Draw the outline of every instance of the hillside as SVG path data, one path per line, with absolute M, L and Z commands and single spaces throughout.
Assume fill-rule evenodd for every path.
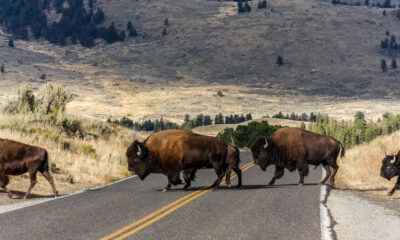
M 249 13 L 237 14 L 236 2 L 193 0 L 139 1 L 119 0 L 97 0 L 95 4 L 104 11 L 106 18 L 102 26 L 107 27 L 113 20 L 118 30 L 126 30 L 127 21 L 132 22 L 139 35 L 110 45 L 97 38 L 97 45 L 91 48 L 85 48 L 78 45 L 61 46 L 50 44 L 42 39 L 37 41 L 15 41 L 15 48 L 8 47 L 8 34 L 0 32 L 0 65 L 4 63 L 5 73 L 0 75 L 0 103 L 4 103 L 20 84 L 27 82 L 35 86 L 48 81 L 61 83 L 70 87 L 76 94 L 77 100 L 70 105 L 69 110 L 73 114 L 105 118 L 112 116 L 132 115 L 134 119 L 154 118 L 162 116 L 173 120 L 182 119 L 184 114 L 205 113 L 209 114 L 243 112 L 252 112 L 258 118 L 278 111 L 289 112 L 322 112 L 338 118 L 349 118 L 358 110 L 365 111 L 368 117 L 376 117 L 385 112 L 397 112 L 400 106 L 398 70 L 389 69 L 385 74 L 380 69 L 380 60 L 385 58 L 389 65 L 392 58 L 380 50 L 380 43 L 385 37 L 386 31 L 400 38 L 400 21 L 395 15 L 396 9 L 386 9 L 387 15 L 383 17 L 381 8 L 361 6 L 334 5 L 327 1 L 309 0 L 270 0 L 266 9 L 257 9 L 257 1 L 249 2 L 253 10 Z M 275 63 L 278 55 L 283 57 L 284 63 L 281 67 Z M 226 97 L 216 97 L 217 90 L 222 91 Z M 163 25 L 166 17 L 170 25 Z M 44 79 L 39 78 L 43 74 L 47 74 Z M 167 34 L 163 36 L 164 27 Z

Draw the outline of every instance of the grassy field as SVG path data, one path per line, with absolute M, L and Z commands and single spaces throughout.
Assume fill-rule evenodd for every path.
M 400 192 L 398 191 L 391 197 L 386 197 L 386 195 L 394 186 L 397 178 L 392 179 L 390 182 L 380 176 L 380 172 L 381 164 L 386 152 L 388 154 L 396 154 L 399 150 L 400 138 L 400 134 L 398 131 L 397 133 L 387 136 L 378 137 L 378 138 L 368 143 L 362 144 L 346 151 L 345 157 L 338 159 L 339 170 L 336 176 L 336 183 L 338 188 L 345 189 L 349 189 L 358 190 L 374 196 L 393 199 L 400 199 Z

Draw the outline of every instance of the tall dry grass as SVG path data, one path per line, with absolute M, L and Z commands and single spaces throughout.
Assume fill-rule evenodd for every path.
M 98 137 L 93 138 L 92 135 L 83 138 L 78 136 L 72 136 L 65 134 L 56 127 L 40 122 L 30 121 L 30 116 L 24 115 L 10 115 L 0 114 L 0 138 L 13 140 L 45 148 L 49 153 L 50 168 L 53 170 L 53 174 L 57 180 L 72 183 L 82 183 L 88 185 L 102 184 L 129 176 L 130 174 L 127 168 L 127 161 L 125 155 L 126 150 L 130 143 L 135 139 L 141 139 L 145 138 L 147 134 L 120 128 L 116 128 L 116 132 L 104 136 L 101 134 L 102 130 L 91 128 L 89 126 L 95 126 L 97 122 L 87 119 L 80 119 L 86 131 L 89 131 Z
M 381 163 L 385 155 L 385 151 L 388 154 L 397 153 L 400 149 L 400 131 L 391 135 L 379 137 L 368 143 L 362 144 L 347 150 L 344 158 L 339 158 L 338 160 L 339 170 L 335 179 L 337 187 L 345 189 L 352 189 L 366 191 L 374 195 L 378 195 L 383 196 L 394 187 L 396 181 L 396 177 L 390 181 L 388 181 L 380 176 Z M 396 192 L 395 197 L 400 197 L 400 192 Z

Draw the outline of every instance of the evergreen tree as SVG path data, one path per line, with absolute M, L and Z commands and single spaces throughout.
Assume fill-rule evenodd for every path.
M 133 30 L 133 26 L 130 20 L 129 22 L 128 20 L 127 27 L 128 32 L 131 32 Z
M 203 114 L 201 114 L 197 116 L 195 124 L 196 127 L 203 126 L 204 124 L 204 118 Z
M 190 121 L 190 115 L 189 114 L 185 114 L 184 119 L 184 121 L 185 123 Z
M 365 0 L 365 5 L 368 6 L 369 6 L 370 2 L 370 0 Z
M 212 120 L 210 116 L 208 115 L 206 115 L 205 114 L 203 123 L 206 127 L 208 125 L 212 125 Z
M 94 22 L 96 25 L 101 23 L 103 22 L 105 17 L 104 13 L 102 9 L 98 8 L 96 14 L 94 16 Z
M 12 48 L 14 48 L 15 47 L 14 42 L 12 38 L 11 37 L 8 43 L 8 46 Z
M 397 64 L 396 59 L 392 59 L 391 66 L 394 70 L 395 69 L 397 68 Z
M 124 41 L 126 37 L 126 35 L 125 31 L 121 31 L 119 39 L 121 40 L 119 41 Z
M 168 35 L 167 34 L 167 31 L 164 27 L 162 34 L 164 36 Z
M 164 22 L 164 26 L 168 26 L 169 25 L 169 21 L 168 18 L 165 18 Z
M 5 69 L 3 63 L 0 67 L 0 71 L 1 73 L 5 73 Z
M 302 129 L 306 129 L 306 126 L 304 122 L 302 120 L 300 127 Z
M 93 6 L 93 0 L 89 0 L 88 2 L 89 8 L 91 8 L 92 10 Z
M 382 59 L 381 62 L 381 68 L 382 72 L 386 72 L 387 71 L 387 67 L 386 60 Z
M 276 62 L 279 66 L 282 66 L 284 63 L 283 59 L 281 55 L 278 55 Z
M 243 6 L 243 0 L 238 0 L 238 12 L 241 13 L 245 12 L 245 10 Z
M 388 15 L 386 13 L 386 10 L 383 10 L 382 15 L 384 16 Z
M 387 37 L 386 39 L 381 41 L 381 48 L 385 49 L 388 48 L 389 48 L 389 41 Z
M 252 120 L 252 116 L 251 113 L 248 113 L 246 116 L 246 121 Z
M 397 49 L 397 44 L 396 39 L 394 35 L 392 35 L 390 40 L 390 44 L 389 45 L 390 49 Z
M 248 1 L 245 1 L 245 5 L 244 9 L 246 12 L 250 12 L 251 10 L 251 8 L 249 4 L 248 5 Z

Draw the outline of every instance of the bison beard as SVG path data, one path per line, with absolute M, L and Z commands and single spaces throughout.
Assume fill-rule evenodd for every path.
M 29 197 L 31 191 L 35 185 L 37 181 L 36 180 L 37 171 L 41 172 L 46 179 L 50 184 L 52 188 L 54 195 L 57 196 L 58 194 L 54 184 L 53 179 L 49 173 L 48 162 L 48 154 L 46 150 L 38 147 L 28 145 L 10 140 L 0 139 L 0 187 L 4 189 L 8 194 L 11 199 L 12 195 L 10 190 L 5 187 L 9 183 L 8 175 L 20 175 L 29 172 L 30 181 L 30 185 L 25 195 L 25 199 Z
M 128 149 L 126 154 L 128 161 L 128 166 L 129 170 L 135 172 L 142 180 L 151 173 L 160 173 L 168 176 L 168 184 L 164 190 L 169 191 L 172 185 L 181 184 L 180 171 L 191 168 L 196 169 L 209 166 L 215 169 L 218 178 L 212 186 L 215 190 L 218 187 L 225 173 L 227 167 L 225 161 L 227 157 L 227 145 L 223 142 L 215 138 L 192 133 L 187 131 L 179 130 L 167 130 L 151 134 L 143 143 L 135 140 Z
M 269 165 L 274 164 L 276 168 L 274 176 L 269 184 L 273 185 L 277 179 L 281 178 L 284 174 L 284 167 L 291 171 L 298 170 L 300 176 L 299 185 L 304 185 L 304 177 L 308 175 L 309 171 L 308 164 L 317 165 L 322 164 L 326 171 L 326 177 L 320 182 L 324 185 L 329 178 L 332 185 L 334 184 L 334 178 L 338 169 L 336 161 L 340 151 L 342 149 L 341 157 L 343 157 L 345 153 L 341 143 L 331 137 L 318 134 L 298 128 L 283 128 L 276 131 L 269 139 L 263 138 L 259 138 L 251 145 L 251 149 L 255 164 L 259 165 L 264 172 Z M 332 167 L 333 172 L 330 171 Z
M 388 180 L 396 176 L 400 176 L 400 162 L 399 158 L 400 156 L 400 151 L 395 155 L 386 155 L 386 153 L 385 152 L 385 157 L 382 161 L 381 171 L 380 175 Z M 393 189 L 386 195 L 391 196 L 392 196 L 396 190 L 400 189 L 400 177 L 398 177 L 397 181 Z

